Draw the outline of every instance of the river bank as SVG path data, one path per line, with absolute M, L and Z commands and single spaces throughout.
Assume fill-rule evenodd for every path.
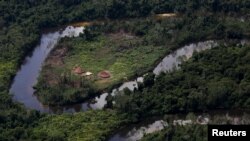
M 55 64 L 49 65 L 53 67 L 47 67 L 48 74 L 44 74 L 45 77 L 41 76 L 40 84 L 44 84 L 47 82 L 46 77 L 50 79 L 55 75 L 57 80 L 50 80 L 53 82 L 70 79 L 69 84 L 65 84 L 61 83 L 63 88 L 54 89 L 53 85 L 40 85 L 40 91 L 41 89 L 40 97 L 45 104 L 52 105 L 64 105 L 78 103 L 96 95 L 95 93 L 101 93 L 97 90 L 108 90 L 104 92 L 110 92 L 114 86 L 121 85 L 121 82 L 134 77 L 135 76 L 139 76 L 152 69 L 153 64 L 159 62 L 159 58 L 163 58 L 164 54 L 175 48 L 177 48 L 178 44 L 182 44 L 183 41 L 177 37 L 172 37 L 172 40 L 178 40 L 173 46 L 173 41 L 167 41 L 168 36 L 177 36 L 173 33 L 167 33 L 166 39 L 161 39 L 158 34 L 156 39 L 148 33 L 142 36 L 138 34 L 142 33 L 133 31 L 133 27 L 139 22 L 146 22 L 141 25 L 148 25 L 148 22 L 153 22 L 157 24 L 162 22 L 156 21 L 141 20 L 133 22 L 129 21 L 124 23 L 126 25 L 117 25 L 117 22 L 105 23 L 102 25 L 92 27 L 88 33 L 93 38 L 92 41 L 86 41 L 86 35 L 73 39 L 67 39 L 62 42 L 60 46 L 65 46 L 62 44 L 66 44 L 66 48 L 69 46 L 66 52 L 62 57 L 58 56 L 55 58 L 63 58 L 55 61 L 61 65 Z M 86 86 L 97 91 L 91 94 L 87 93 L 82 93 L 83 89 L 75 91 L 70 90 L 73 83 L 81 81 L 82 78 L 88 83 L 92 83 L 94 86 Z M 141 46 L 145 48 L 148 46 L 150 51 L 156 51 L 151 48 L 161 47 L 160 53 L 152 53 L 148 54 L 143 59 L 143 52 L 148 50 L 135 50 Z M 72 69 L 75 67 L 80 70 L 80 75 L 84 75 L 81 71 L 85 71 L 92 76 L 85 77 L 72 77 Z M 110 78 L 100 79 L 98 76 L 101 71 L 108 71 Z M 169 26 L 169 24 L 174 21 L 178 23 L 180 19 L 173 18 L 168 21 L 164 21 L 164 25 Z M 123 29 L 128 25 L 129 29 Z M 98 52 L 102 54 L 102 56 L 98 56 Z M 153 59 L 148 55 L 154 55 Z M 42 91 L 45 89 L 49 89 L 49 91 Z M 97 64 L 94 67 L 91 63 Z M 53 93 L 53 96 L 52 96 L 47 93 Z M 57 93 L 62 93 L 62 95 L 55 94 Z M 68 85 L 70 86 L 68 88 L 64 87 Z M 112 54 L 112 50 L 116 52 Z M 53 62 L 52 58 L 49 62 Z M 146 59 L 151 60 L 152 61 L 146 61 Z M 59 99 L 57 100 L 49 100 L 51 99 Z M 111 30 L 109 27 L 112 25 Z M 180 34 L 185 31 L 181 31 Z M 109 39 L 109 38 L 111 38 L 111 43 Z M 77 80 L 72 80 L 72 78 Z M 142 62 L 144 63 L 137 63 Z
M 166 63 L 167 64 L 163 66 L 162 65 L 162 63 L 161 63 L 156 67 L 154 72 L 156 72 L 157 73 L 160 71 L 168 71 L 168 69 L 172 69 L 175 67 L 172 65 L 177 65 L 182 61 L 178 59 L 186 55 L 186 58 L 191 57 L 191 55 L 194 50 L 199 51 L 203 50 L 204 49 L 210 48 L 215 45 L 217 44 L 211 41 L 206 42 L 197 44 L 192 44 L 183 48 L 179 49 L 179 51 L 177 51 L 177 57 L 175 52 L 171 55 L 167 55 L 170 56 L 165 58 L 167 59 L 163 59 Z M 91 101 L 85 103 L 73 106 L 76 109 L 83 109 L 87 110 L 89 107 L 90 106 L 95 107 L 95 105 L 96 104 L 92 104 L 91 106 Z M 108 94 L 102 95 L 101 96 L 100 98 L 97 97 L 96 99 L 98 104 L 100 102 L 100 103 L 99 106 L 96 106 L 98 108 L 103 108 L 106 102 L 105 99 L 107 95 Z M 119 90 L 123 90 L 124 88 L 129 87 L 132 91 L 137 85 L 137 83 L 133 82 L 128 82 L 123 85 L 119 88 Z M 30 107 L 37 107 L 42 104 L 39 104 L 38 100 L 33 100 L 29 101 L 32 102 L 36 101 L 37 103 L 38 104 L 30 105 Z M 70 108 L 72 106 L 65 106 L 65 110 L 67 111 L 71 111 Z M 26 71 L 31 69 L 23 69 L 25 70 L 23 71 L 28 73 L 23 73 L 29 75 L 31 74 Z M 30 78 L 25 75 L 20 75 L 24 78 Z M 21 85 L 23 81 L 19 83 L 16 83 L 17 85 Z M 113 89 L 113 93 L 118 90 Z M 169 66 L 167 68 L 163 68 L 167 65 Z M 175 60 L 173 57 L 173 54 L 175 56 Z M 33 79 L 33 84 L 35 81 L 35 79 Z M 28 89 L 23 88 L 23 90 L 27 90 Z M 26 100 L 28 100 L 27 96 L 25 99 Z M 32 90 L 30 94 L 31 96 L 32 94 Z M 30 90 L 32 87 L 33 86 L 30 86 Z M 178 53 L 178 52 L 182 52 L 183 53 Z M 183 52 L 181 51 L 185 51 L 185 53 Z M 13 89 L 15 86 L 14 84 Z M 30 67 L 28 66 L 27 66 L 28 68 Z M 160 67 L 158 66 L 162 66 L 162 67 Z M 39 70 L 38 68 L 37 72 Z M 24 92 L 23 92 L 24 94 L 26 93 Z M 23 98 L 23 96 L 20 97 Z M 143 80 L 138 80 L 141 81 Z M 40 53 L 39 55 L 41 55 Z M 29 64 L 31 64 L 30 62 Z M 21 80 L 23 80 L 22 78 Z M 100 101 L 102 101 L 101 103 Z M 157 72 L 156 71 L 157 69 Z M 19 92 L 19 89 L 18 90 Z M 36 105 L 38 106 L 35 106 Z
M 149 33 L 145 41 L 149 42 L 152 41 L 156 44 L 162 44 L 165 38 L 170 41 L 169 34 L 182 43 L 177 45 L 175 49 L 171 49 L 169 53 L 186 44 L 211 39 L 216 39 L 211 34 L 225 38 L 242 38 L 249 30 L 249 5 L 247 0 L 239 1 L 234 0 L 229 2 L 225 0 L 213 2 L 214 1 L 203 1 L 205 2 L 193 1 L 182 2 L 178 1 L 156 1 L 152 0 L 146 1 L 137 1 L 129 0 L 128 2 L 118 1 L 94 1 L 96 0 L 84 1 L 61 0 L 57 1 L 49 0 L 38 1 L 30 0 L 28 1 L 0 1 L 0 8 L 0 74 L 0 140 L 12 141 L 19 140 L 77 140 L 77 139 L 85 141 L 104 140 L 111 134 L 121 126 L 116 115 L 111 114 L 105 110 L 83 112 L 70 114 L 44 114 L 31 108 L 27 108 L 21 103 L 12 99 L 13 94 L 9 94 L 9 89 L 11 86 L 11 76 L 15 75 L 28 52 L 32 52 L 36 46 L 32 43 L 38 44 L 44 28 L 51 27 L 56 27 L 66 23 L 77 21 L 90 21 L 98 19 L 113 19 L 120 20 L 120 19 L 145 17 L 156 14 L 154 13 L 173 12 L 173 11 L 186 18 L 174 25 L 175 21 L 171 21 L 168 26 L 157 26 L 160 24 L 147 21 L 149 26 L 144 26 L 143 22 L 138 22 L 131 31 L 141 36 L 145 36 L 145 33 Z M 124 25 L 123 28 L 130 27 L 126 21 L 122 21 L 120 25 Z M 115 31 L 114 24 L 107 24 L 106 26 Z M 224 20 L 227 17 L 233 20 Z M 32 61 L 28 59 L 27 64 Z M 178 42 L 172 40 L 174 44 Z M 23 84 L 28 79 L 24 79 Z M 151 29 L 150 31 L 144 29 Z M 185 32 L 178 32 L 181 30 Z M 154 110 L 155 108 L 149 109 Z
M 109 141 L 129 141 L 146 140 L 150 138 L 151 136 L 155 138 L 156 139 L 160 137 L 164 140 L 170 136 L 172 135 L 168 132 L 174 127 L 179 128 L 183 127 L 184 128 L 194 128 L 195 126 L 199 126 L 204 127 L 205 130 L 201 130 L 203 133 L 203 135 L 199 137 L 202 138 L 206 139 L 207 129 L 206 130 L 208 124 L 231 124 L 235 125 L 244 124 L 249 124 L 250 122 L 249 118 L 250 114 L 250 111 L 244 110 L 229 110 L 231 111 L 223 110 L 213 110 L 215 111 L 211 111 L 202 113 L 195 113 L 171 115 L 166 115 L 162 117 L 158 117 L 147 119 L 146 119 L 142 122 L 128 126 L 120 130 L 109 138 Z M 196 134 L 192 133 L 189 133 L 189 137 L 191 137 Z M 156 134 L 161 134 L 161 135 L 154 136 Z
M 42 106 L 43 104 L 38 103 L 36 107 L 44 107 L 45 110 L 41 110 L 44 111 L 51 112 L 53 113 L 57 111 L 61 112 L 64 111 L 72 112 L 75 111 L 84 111 L 92 107 L 102 108 L 105 103 L 106 103 L 104 99 L 106 98 L 107 94 L 106 95 L 94 98 L 95 100 L 89 100 L 89 101 L 82 103 L 84 104 L 78 104 L 74 105 L 62 106 L 65 108 L 59 107 L 53 107 L 53 105 L 50 109 L 49 106 Z M 94 45 L 93 41 L 89 41 L 87 42 L 82 39 L 80 37 L 73 39 L 68 39 L 67 38 L 66 43 L 68 42 L 72 44 L 79 42 L 79 41 L 83 43 L 84 44 L 80 45 L 78 43 L 78 51 L 75 50 L 75 53 L 72 53 L 77 55 L 80 52 L 92 53 L 92 54 L 92 57 L 89 57 L 89 59 L 79 59 L 80 56 L 79 57 L 75 56 L 75 58 L 71 61 L 69 59 L 65 61 L 66 60 L 62 60 L 67 64 L 68 62 L 68 66 L 64 71 L 66 70 L 71 73 L 71 69 L 77 64 L 78 60 L 79 60 L 86 61 L 80 64 L 86 65 L 86 62 L 87 60 L 87 67 L 82 67 L 85 68 L 90 68 L 94 66 L 91 63 L 93 55 L 96 56 L 93 52 L 97 52 L 92 50 L 91 49 L 91 44 Z M 155 66 L 153 65 L 145 65 L 147 66 L 147 70 L 146 68 L 136 72 L 135 72 L 131 74 L 130 72 L 130 77 L 128 74 L 128 77 L 124 79 L 123 76 L 119 77 L 123 79 L 118 81 L 117 80 L 116 85 L 111 86 L 106 92 L 112 92 L 114 87 L 116 86 L 117 87 L 120 85 L 122 85 L 122 81 L 131 80 L 133 79 L 130 79 L 135 77 L 133 76 L 140 76 L 145 73 L 151 70 L 157 71 L 151 66 Z M 163 56 L 167 53 L 165 52 L 170 52 L 169 49 L 170 48 L 162 48 L 164 51 L 161 52 L 161 55 L 156 55 L 150 64 L 155 64 L 155 65 L 160 62 L 160 59 L 158 58 L 164 58 L 159 56 Z M 108 36 L 111 36 L 112 38 L 123 39 L 125 36 L 125 40 L 127 38 L 133 37 L 134 38 L 136 37 L 126 35 L 126 33 L 118 33 L 122 35 L 118 38 L 117 36 L 116 38 L 117 34 L 112 34 Z M 170 54 L 170 61 L 168 66 L 164 66 L 162 63 L 158 65 L 163 65 L 163 67 L 172 67 L 173 64 L 172 64 L 171 60 L 173 60 L 173 56 L 172 58 Z M 89 51 L 83 51 L 85 50 L 79 51 L 82 49 L 81 46 L 85 46 L 86 48 L 90 48 Z M 98 72 L 105 69 L 105 67 L 102 68 L 104 69 L 97 69 L 94 71 L 96 76 L 98 73 Z M 95 101 L 96 99 L 97 103 L 99 103 L 98 101 L 100 100 L 102 104 L 98 104 L 96 105 L 103 105 L 101 106 L 96 106 L 95 103 L 92 102 Z M 101 65 L 103 61 L 107 61 L 107 63 L 110 63 L 111 62 L 107 59 L 105 58 L 111 58 L 109 57 L 104 58 L 101 63 Z M 33 80 L 32 86 L 28 86 L 31 87 L 28 89 L 33 89 L 33 86 L 36 82 L 36 80 Z M 65 32 L 61 28 L 60 30 L 53 33 L 51 34 L 57 33 L 57 32 L 61 33 Z M 119 68 L 118 71 L 118 75 L 119 73 L 124 71 L 124 69 L 120 70 Z M 56 73 L 60 78 L 62 73 Z M 73 28 L 70 29 L 66 28 L 66 30 L 74 30 L 72 31 L 76 30 Z M 141 58 L 141 55 L 135 55 L 135 57 L 137 57 Z M 125 83 L 125 85 L 131 85 L 129 81 L 128 83 Z M 133 60 L 137 60 L 137 62 L 141 62 L 143 61 L 138 61 L 138 58 Z M 29 95 L 34 98 L 36 97 L 31 94 Z M 47 58 L 45 56 L 49 54 L 46 54 L 43 59 Z M 43 84 L 46 84 L 48 82 L 43 82 Z M 38 71 L 39 73 L 41 68 L 39 68 Z M 130 39 L 127 41 L 133 40 L 132 38 Z M 63 61 L 61 60 L 59 60 L 59 63 Z M 177 67 L 178 63 L 175 62 L 177 64 L 175 64 Z M 108 56 L 111 53 L 107 53 Z M 176 61 L 179 58 L 175 58 Z M 28 71 L 26 71 L 26 74 L 28 74 Z M 133 83 L 132 85 L 138 85 Z M 62 58 L 65 58 L 66 57 L 62 56 Z M 69 64 L 71 63 L 69 62 L 74 62 L 74 63 Z M 100 44 L 98 45 L 102 46 L 102 44 Z M 46 45 L 44 46 L 46 50 Z M 190 57 L 190 52 L 188 56 Z M 134 54 L 133 56 L 129 56 L 133 58 Z M 81 27 L 77 27 L 76 29 L 79 28 Z M 62 55 L 65 55 L 64 52 Z M 26 75 L 25 78 L 28 78 Z M 33 92 L 29 92 L 29 93 L 33 93 L 34 91 Z M 172 22 L 171 20 L 168 22 Z M 73 55 L 69 55 L 67 56 L 71 56 Z M 72 56 L 70 59 L 72 60 Z M 42 63 L 39 65 L 43 64 L 45 63 Z M 71 34 L 69 33 L 68 33 L 66 34 Z M 49 49 L 51 49 L 50 46 Z M 113 49 L 118 49 L 116 48 L 115 48 Z M 145 50 L 144 50 L 142 51 L 147 51 Z M 97 67 L 96 67 L 94 68 L 99 68 Z M 133 71 L 135 70 L 133 69 L 132 69 Z M 36 74 L 37 76 L 39 75 L 37 74 Z M 92 96 L 90 97 L 95 97 L 93 96 Z M 26 100 L 28 99 L 26 98 L 25 98 Z M 47 36 L 46 34 L 45 37 Z M 173 55 L 175 54 L 174 52 Z M 64 109 L 66 110 L 61 110 Z

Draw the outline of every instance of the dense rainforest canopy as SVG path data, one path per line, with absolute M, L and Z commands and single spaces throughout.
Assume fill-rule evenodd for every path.
M 67 140 L 68 137 L 76 134 L 65 131 L 51 132 L 55 134 L 48 134 L 49 130 L 43 125 L 60 120 L 70 122 L 69 118 L 73 118 L 77 123 L 79 116 L 87 116 L 86 120 L 79 120 L 84 124 L 91 120 L 91 112 L 84 114 L 80 114 L 76 117 L 67 117 L 67 115 L 58 115 L 50 116 L 31 110 L 27 110 L 21 105 L 12 101 L 12 98 L 8 91 L 12 79 L 23 61 L 24 57 L 30 53 L 38 42 L 41 35 L 41 31 L 45 28 L 57 26 L 73 22 L 103 19 L 106 20 L 145 17 L 159 13 L 174 12 L 186 18 L 183 22 L 178 23 L 176 27 L 185 30 L 193 31 L 193 35 L 183 34 L 185 40 L 181 40 L 180 45 L 198 40 L 198 39 L 191 36 L 202 37 L 209 35 L 202 32 L 196 32 L 197 25 L 202 30 L 212 25 L 216 26 L 216 32 L 220 38 L 228 37 L 231 38 L 238 38 L 249 37 L 249 24 L 243 23 L 236 20 L 230 20 L 226 23 L 222 22 L 218 25 L 213 23 L 213 17 L 217 14 L 216 20 L 226 16 L 237 18 L 249 19 L 250 0 L 213 0 L 209 1 L 205 0 L 131 0 L 21 0 L 1 0 L 0 3 L 0 140 L 32 140 L 44 137 L 42 140 Z M 248 74 L 249 68 L 246 64 L 249 58 L 247 52 L 250 47 L 229 47 L 231 48 L 222 47 L 200 55 L 196 55 L 191 61 L 183 65 L 183 69 L 175 73 L 163 74 L 157 78 L 158 81 L 153 85 L 136 92 L 134 94 L 126 95 L 128 100 L 123 103 L 134 105 L 136 106 L 129 109 L 124 109 L 122 105 L 118 106 L 112 110 L 117 110 L 126 114 L 131 120 L 138 120 L 142 116 L 162 113 L 190 110 L 200 110 L 218 107 L 230 108 L 230 106 L 237 107 L 241 106 L 245 107 L 249 107 L 249 99 L 245 98 L 249 95 L 248 88 Z M 96 116 L 101 116 L 108 115 L 106 124 L 112 123 L 116 126 L 104 126 L 113 129 L 117 129 L 120 122 L 114 122 L 113 119 L 118 120 L 122 117 L 112 115 L 118 113 L 104 110 L 97 113 Z M 108 130 L 102 130 L 104 133 L 95 136 L 102 141 L 112 132 Z M 203 67 L 201 63 L 207 63 L 211 61 L 219 66 L 215 68 L 211 63 L 208 68 Z M 230 87 L 231 89 L 218 88 L 218 81 Z M 166 83 L 176 83 L 176 85 L 168 85 L 171 89 L 164 89 L 167 88 L 161 85 Z M 225 98 L 229 101 L 221 105 L 218 101 Z M 169 94 L 165 94 L 165 91 L 176 95 L 170 99 Z M 209 98 L 203 103 L 199 103 L 200 99 Z M 85 133 L 94 131 L 91 129 L 84 129 Z M 147 102 L 150 97 L 155 96 L 151 102 Z M 163 105 L 158 105 L 158 100 L 162 100 Z M 149 106 L 156 110 L 148 111 Z M 169 107 L 168 99 L 173 102 Z M 187 95 L 180 95 L 183 91 Z M 196 17 L 205 17 L 200 20 Z M 207 90 L 206 87 L 211 87 L 211 90 Z M 101 118 L 92 119 L 93 120 L 101 120 Z M 211 93 L 218 93 L 218 95 L 210 94 Z M 57 131 L 56 127 L 51 130 Z M 217 52 L 217 50 L 228 54 Z M 229 67 L 233 64 L 235 68 Z M 209 73 L 214 70 L 216 73 Z M 202 84 L 197 87 L 197 83 Z M 220 61 L 214 61 L 219 58 Z
M 249 30 L 250 26 L 247 21 L 243 22 L 239 19 L 235 17 L 228 17 L 222 18 L 218 15 L 203 15 L 201 16 L 194 16 L 191 20 L 189 16 L 179 16 L 158 20 L 153 16 L 146 18 L 121 20 L 117 21 L 112 20 L 87 27 L 84 34 L 79 37 L 73 38 L 66 38 L 62 39 L 52 52 L 48 58 L 42 70 L 36 86 L 36 94 L 44 104 L 53 105 L 63 105 L 73 103 L 78 103 L 89 97 L 98 94 L 95 90 L 112 89 L 115 85 L 125 81 L 134 76 L 142 76 L 153 68 L 160 58 L 180 47 L 188 43 L 212 39 L 240 39 L 248 37 Z M 78 65 L 87 70 L 92 72 L 94 76 L 89 80 L 77 77 L 70 72 L 74 65 Z M 100 70 L 111 70 L 112 78 L 106 80 L 105 83 L 102 83 L 103 79 L 99 79 L 97 75 Z M 57 65 L 50 62 L 55 62 L 55 57 L 58 51 L 63 49 L 67 50 L 60 61 L 62 65 Z M 84 79 L 80 82 L 88 82 L 93 85 L 86 85 L 86 83 L 82 83 L 80 88 L 74 87 L 75 83 L 79 83 L 80 79 Z M 55 84 L 49 84 L 45 82 L 55 82 Z
M 249 93 L 250 82 L 249 77 L 250 68 L 247 62 L 249 61 L 249 46 L 229 47 L 220 46 L 209 50 L 195 54 L 189 61 L 181 65 L 181 69 L 173 72 L 163 73 L 156 77 L 156 81 L 152 81 L 155 76 L 153 75 L 148 75 L 143 85 L 139 89 L 138 91 L 133 92 L 128 92 L 123 95 L 117 95 L 115 107 L 122 113 L 127 113 L 128 117 L 136 120 L 154 115 L 163 115 L 169 113 L 202 111 L 220 108 L 224 109 L 233 108 L 237 109 L 242 108 L 249 109 L 250 104 Z

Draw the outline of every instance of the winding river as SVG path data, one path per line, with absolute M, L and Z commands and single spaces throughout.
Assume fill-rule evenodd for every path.
M 85 111 L 89 109 L 102 109 L 106 103 L 106 98 L 108 93 L 101 94 L 93 99 L 86 102 L 81 103 L 67 106 L 53 107 L 46 106 L 41 103 L 34 94 L 33 86 L 36 84 L 39 73 L 42 67 L 43 63 L 50 52 L 55 46 L 61 38 L 66 37 L 76 37 L 83 33 L 84 26 L 88 26 L 94 23 L 90 22 L 81 22 L 71 25 L 58 28 L 51 30 L 47 30 L 42 34 L 39 45 L 36 46 L 32 54 L 26 57 L 25 60 L 20 69 L 17 73 L 14 79 L 10 89 L 10 93 L 13 94 L 13 99 L 18 102 L 23 103 L 26 108 L 30 109 L 34 109 L 42 112 L 49 113 L 61 113 L 66 112 L 71 113 L 76 112 Z M 191 57 L 194 51 L 198 52 L 218 46 L 217 42 L 211 40 L 202 42 L 193 43 L 180 48 L 174 52 L 166 56 L 155 68 L 153 71 L 157 76 L 160 72 L 171 71 L 174 69 L 178 69 L 180 64 Z M 112 91 L 112 95 L 115 95 L 117 91 L 121 91 L 126 87 L 132 90 L 138 86 L 138 82 L 143 82 L 143 77 L 139 77 L 133 81 L 125 82 L 119 87 Z M 242 40 L 240 44 L 245 44 L 250 42 L 247 40 Z
M 85 111 L 89 109 L 102 109 L 106 103 L 105 99 L 109 93 L 102 94 L 94 99 L 78 104 L 68 106 L 52 107 L 46 106 L 41 103 L 34 94 L 33 86 L 36 84 L 39 73 L 42 67 L 43 63 L 50 52 L 60 39 L 64 37 L 77 37 L 81 33 L 83 33 L 84 27 L 80 26 L 75 27 L 73 26 L 68 26 L 52 31 L 48 31 L 43 33 L 39 44 L 34 50 L 31 56 L 26 57 L 26 58 L 20 69 L 16 75 L 10 89 L 10 93 L 14 95 L 13 98 L 14 100 L 24 104 L 26 108 L 30 109 L 34 109 L 42 112 L 49 113 L 58 113 L 67 112 L 71 113 L 76 112 Z M 191 44 L 183 47 L 168 55 L 157 65 L 153 72 L 157 75 L 163 71 L 170 71 L 174 68 L 178 68 L 178 66 L 182 61 L 187 59 L 191 57 L 194 51 L 198 52 L 207 49 L 209 49 L 218 45 L 215 41 L 206 41 L 204 42 L 200 42 L 195 44 Z M 140 77 L 135 80 L 123 83 L 119 88 L 113 90 L 112 95 L 115 95 L 116 92 L 122 90 L 127 87 L 132 90 L 138 86 L 138 82 L 143 82 L 143 77 Z
M 68 26 L 63 28 L 47 31 L 42 34 L 40 42 L 31 55 L 26 57 L 26 58 L 20 69 L 16 75 L 14 79 L 10 89 L 10 93 L 13 94 L 13 99 L 16 101 L 24 104 L 26 108 L 30 109 L 34 109 L 42 112 L 49 113 L 59 113 L 66 112 L 71 113 L 76 112 L 85 111 L 89 109 L 102 109 L 106 103 L 106 98 L 108 93 L 102 94 L 89 101 L 78 104 L 68 106 L 54 107 L 49 107 L 42 104 L 37 98 L 34 94 L 33 86 L 36 84 L 39 73 L 42 67 L 43 63 L 50 52 L 55 46 L 61 38 L 66 37 L 76 37 L 83 33 L 84 27 L 82 26 Z M 155 68 L 152 72 L 158 75 L 162 72 L 171 71 L 179 68 L 179 64 L 186 60 L 190 58 L 194 52 L 198 52 L 218 46 L 217 42 L 211 40 L 202 42 L 193 43 L 180 48 L 174 52 L 166 56 Z M 153 119 L 144 121 L 145 122 L 130 126 L 123 129 L 110 138 L 110 141 L 118 141 L 137 140 L 143 137 L 144 133 L 151 133 L 155 131 L 161 130 L 168 126 L 168 123 L 161 119 L 157 119 L 153 118 Z M 143 77 L 139 77 L 133 81 L 125 82 L 119 87 L 112 91 L 112 95 L 115 95 L 117 91 L 121 91 L 125 88 L 129 88 L 130 90 L 134 90 L 138 86 L 138 82 L 143 82 Z M 185 120 L 181 117 L 176 117 L 170 122 L 177 123 L 185 123 L 187 124 L 195 121 Z M 234 120 L 240 121 L 239 114 L 231 116 Z M 242 45 L 250 42 L 246 40 L 242 40 L 241 43 Z M 218 114 L 228 115 L 230 114 L 225 111 Z M 205 119 L 211 119 L 210 113 L 208 118 L 203 118 L 205 122 L 209 121 Z M 211 115 L 219 115 L 214 113 Z
M 85 27 L 77 27 L 69 26 L 64 29 L 60 29 L 56 31 L 52 31 L 44 33 L 41 38 L 39 45 L 35 48 L 31 56 L 26 57 L 25 60 L 20 69 L 17 73 L 15 77 L 12 85 L 10 89 L 10 93 L 14 95 L 13 98 L 14 100 L 24 104 L 27 108 L 34 109 L 43 112 L 50 112 L 50 108 L 42 105 L 34 94 L 34 91 L 33 86 L 36 84 L 39 73 L 42 67 L 42 65 L 48 55 L 55 45 L 56 45 L 60 38 L 65 37 L 75 37 L 79 36 L 79 34 L 83 32 L 84 28 Z

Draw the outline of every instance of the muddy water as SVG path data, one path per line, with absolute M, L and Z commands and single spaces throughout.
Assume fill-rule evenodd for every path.
M 249 124 L 250 122 L 250 111 L 230 110 L 231 111 L 223 110 L 217 110 L 207 113 L 201 113 L 195 114 L 191 116 L 185 115 L 166 115 L 164 119 L 157 118 L 153 118 L 149 120 L 147 120 L 138 124 L 131 125 L 125 128 L 124 128 L 112 136 L 109 140 L 110 141 L 135 141 L 139 140 L 146 134 L 147 134 L 162 130 L 165 128 L 168 128 L 169 124 L 176 125 L 181 125 L 183 126 L 191 124 L 199 124 L 203 125 L 210 124 L 229 124 L 227 123 L 234 124 Z

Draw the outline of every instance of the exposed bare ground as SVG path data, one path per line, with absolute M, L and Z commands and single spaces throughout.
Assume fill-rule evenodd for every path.
M 65 46 L 63 47 L 61 47 L 57 48 L 51 52 L 47 59 L 46 59 L 44 67 L 46 67 L 45 71 L 43 73 L 44 80 L 45 78 L 47 83 L 48 82 L 49 85 L 58 85 L 58 84 L 60 80 L 60 76 L 54 72 L 49 68 L 54 67 L 63 67 L 64 63 L 63 59 L 66 54 L 67 54 L 68 50 L 69 49 Z
M 125 32 L 124 30 L 120 30 L 120 31 L 115 33 L 111 33 L 107 34 L 112 40 L 116 40 L 127 39 L 132 39 L 136 38 L 136 36 L 130 33 Z
M 45 68 L 43 72 L 43 77 L 50 86 L 57 85 L 60 83 L 63 74 L 58 74 L 54 68 L 64 68 L 64 58 L 67 54 L 69 47 L 65 45 L 58 45 L 50 54 L 46 60 L 44 66 Z M 122 51 L 132 47 L 127 41 L 132 40 L 138 37 L 130 33 L 126 33 L 125 31 L 121 30 L 119 32 L 106 34 L 112 42 L 117 43 L 118 46 L 117 51 Z M 96 83 L 101 85 L 110 83 L 111 81 L 112 75 L 107 69 L 107 71 L 110 76 L 106 78 L 102 77 L 100 77 L 97 73 L 95 76 L 91 76 L 85 77 L 91 79 L 96 77 L 97 78 Z M 104 48 L 98 52 L 96 56 L 103 58 L 102 56 L 111 50 L 109 49 L 111 48 Z M 71 72 L 70 70 L 69 72 L 70 76 L 72 73 L 80 77 L 86 72 L 84 71 L 88 72 L 85 70 L 82 72 L 76 73 L 75 69 L 73 67 Z M 76 81 L 73 87 L 79 87 L 79 83 L 77 82 Z M 124 42 L 124 39 L 128 40 Z
M 125 32 L 124 30 L 120 30 L 120 31 L 115 33 L 111 33 L 107 34 L 107 35 L 111 41 L 117 44 L 118 44 L 117 50 L 115 51 L 120 52 L 121 52 L 128 49 L 132 48 L 136 46 L 134 41 L 135 41 L 135 39 L 138 41 L 140 41 L 138 36 L 135 35 L 131 33 Z
M 51 52 L 51 53 L 47 59 L 45 63 L 46 65 L 57 66 L 63 66 L 64 62 L 63 63 L 63 58 L 66 54 L 68 50 L 67 47 L 62 47 L 64 48 L 59 48 Z
M 53 72 L 49 70 L 51 69 L 46 69 L 43 73 L 43 79 L 45 79 L 48 84 L 48 85 L 53 86 L 54 85 L 58 85 L 59 83 L 59 79 L 61 79 L 57 76 L 58 75 Z

